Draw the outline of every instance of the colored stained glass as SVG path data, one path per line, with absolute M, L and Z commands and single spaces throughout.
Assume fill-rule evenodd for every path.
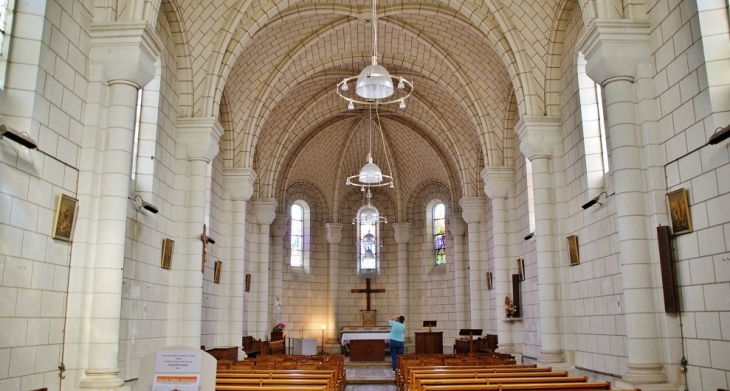
M 437 203 L 433 209 L 433 228 L 434 242 L 435 264 L 438 265 L 444 265 L 446 262 L 446 244 L 445 240 L 446 236 L 445 225 L 445 205 L 442 203 Z
M 304 228 L 304 211 L 302 205 L 294 204 L 291 208 L 291 266 L 298 267 L 303 266 Z

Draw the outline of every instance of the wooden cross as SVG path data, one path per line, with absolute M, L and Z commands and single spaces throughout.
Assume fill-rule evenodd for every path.
M 371 299 L 370 294 L 373 293 L 384 293 L 386 289 L 371 289 L 370 280 L 368 277 L 366 280 L 366 289 L 352 289 L 351 292 L 354 293 L 366 293 L 367 297 L 367 311 L 371 310 Z

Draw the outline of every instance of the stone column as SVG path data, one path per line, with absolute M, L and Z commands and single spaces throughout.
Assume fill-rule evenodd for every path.
M 482 285 L 482 256 L 480 248 L 481 237 L 480 236 L 479 222 L 486 211 L 486 199 L 479 197 L 463 197 L 460 201 L 462 212 L 462 218 L 467 223 L 468 229 L 468 246 L 469 252 L 468 256 L 469 274 L 470 319 L 470 328 L 475 328 L 479 329 L 484 328 L 484 322 L 482 299 L 482 290 L 485 288 Z
M 467 323 L 468 315 L 467 288 L 466 272 L 467 268 L 465 260 L 465 250 L 464 237 L 466 230 L 466 225 L 462 217 L 456 214 L 449 215 L 448 227 L 454 239 L 454 249 L 453 258 L 454 265 L 455 293 L 456 329 L 458 330 L 470 327 Z
M 410 315 L 408 307 L 409 276 L 408 265 L 408 244 L 412 236 L 412 227 L 410 223 L 401 223 L 392 223 L 394 230 L 394 237 L 398 247 L 397 276 L 398 288 L 397 296 L 398 310 L 401 314 Z
M 495 271 L 493 275 L 497 309 L 496 316 L 498 339 L 498 351 L 502 353 L 512 353 L 514 349 L 512 331 L 512 324 L 503 321 L 504 313 L 500 313 L 500 305 L 506 296 L 512 297 L 511 287 L 509 239 L 509 214 L 507 199 L 510 191 L 514 186 L 514 167 L 485 167 L 481 174 L 485 184 L 484 191 L 491 200 L 492 206 L 492 232 L 493 250 L 492 259 L 494 259 Z
M 207 186 L 207 169 L 210 162 L 218 153 L 219 149 L 218 142 L 223 133 L 223 129 L 215 117 L 205 118 L 178 118 L 177 124 L 178 130 L 178 143 L 185 148 L 188 165 L 187 173 L 186 206 L 186 214 L 183 244 L 186 256 L 182 271 L 182 295 L 180 341 L 183 346 L 197 347 L 201 346 L 202 316 L 202 295 L 203 275 L 202 270 L 203 244 L 201 240 L 205 218 L 205 205 Z
M 342 235 L 343 224 L 339 223 L 325 223 L 326 237 L 329 249 L 328 272 L 328 297 L 327 320 L 326 324 L 327 328 L 327 335 L 326 339 L 334 341 L 338 340 L 338 331 L 340 328 L 338 321 L 339 277 L 339 254 Z M 336 345 L 339 346 L 339 341 Z
M 95 243 L 90 243 L 87 252 L 89 259 L 82 269 L 80 289 L 70 289 L 69 302 L 77 302 L 81 308 L 77 319 L 72 319 L 75 314 L 70 313 L 69 325 L 77 323 L 80 329 L 89 330 L 79 338 L 88 344 L 88 358 L 79 362 L 86 362 L 85 377 L 78 382 L 81 388 L 112 388 L 122 386 L 124 382 L 118 375 L 118 371 L 121 303 L 127 215 L 129 199 L 131 168 L 137 90 L 149 82 L 155 75 L 154 61 L 161 53 L 162 45 L 152 29 L 143 22 L 121 23 L 92 23 L 90 60 L 93 65 L 101 67 L 108 89 L 109 100 L 106 115 L 107 128 L 103 131 L 107 138 L 101 161 L 98 189 L 98 209 L 96 219 Z M 84 346 L 78 346 L 78 354 L 85 353 Z
M 270 228 L 272 241 L 271 252 L 270 273 L 269 302 L 273 304 L 277 295 L 283 299 L 283 266 L 284 262 L 283 255 L 283 247 L 284 237 L 288 229 L 288 224 L 289 216 L 285 214 L 277 214 Z
M 587 61 L 587 75 L 604 87 L 611 162 L 614 186 L 619 252 L 618 259 L 621 266 L 627 339 L 628 369 L 623 378 L 630 384 L 667 383 L 660 356 L 660 341 L 658 333 L 657 317 L 660 312 L 655 305 L 654 291 L 660 285 L 652 279 L 650 213 L 646 206 L 646 192 L 642 159 L 642 143 L 636 115 L 637 105 L 633 84 L 640 63 L 650 62 L 649 31 L 649 21 L 629 20 L 604 20 L 598 19 L 590 25 L 578 43 Z
M 223 187 L 230 193 L 232 206 L 231 237 L 231 259 L 229 263 L 229 298 L 228 302 L 229 322 L 227 342 L 228 346 L 239 346 L 243 333 L 243 306 L 245 286 L 245 262 L 246 220 L 246 205 L 253 192 L 253 184 L 256 178 L 256 173 L 250 168 L 243 169 L 223 169 Z
M 520 139 L 520 150 L 532 162 L 536 229 L 536 245 L 540 323 L 540 335 L 541 345 L 538 360 L 541 364 L 565 362 L 562 337 L 559 268 L 560 268 L 556 238 L 557 230 L 557 221 L 554 210 L 555 200 L 551 162 L 554 146 L 561 141 L 560 117 L 537 117 L 524 116 L 515 127 Z
M 274 321 L 272 308 L 274 304 L 269 302 L 269 292 L 270 234 L 270 226 L 276 216 L 277 201 L 272 198 L 265 198 L 252 200 L 253 213 L 256 218 L 258 231 L 257 240 L 257 252 L 252 255 L 252 260 L 251 270 L 252 278 L 255 282 L 249 310 L 252 322 L 249 330 L 257 339 L 268 339 L 269 332 L 273 327 Z M 296 303 L 287 303 L 292 306 Z

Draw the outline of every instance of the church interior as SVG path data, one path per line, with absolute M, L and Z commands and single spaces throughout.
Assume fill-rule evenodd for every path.
M 389 317 L 405 315 L 407 353 L 414 351 L 414 332 L 428 331 L 423 321 L 436 321 L 448 354 L 464 328 L 497 336 L 498 352 L 512 354 L 521 362 L 550 366 L 612 382 L 615 388 L 718 390 L 730 388 L 730 143 L 730 27 L 727 0 L 194 0 L 0 0 L 2 40 L 0 61 L 0 391 L 139 388 L 141 359 L 166 346 L 240 347 L 244 336 L 267 341 L 277 322 L 289 338 L 315 338 L 321 351 L 340 354 L 342 329 L 388 325 Z

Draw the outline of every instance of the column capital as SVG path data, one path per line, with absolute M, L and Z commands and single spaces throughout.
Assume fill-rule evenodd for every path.
M 553 147 L 561 141 L 561 121 L 559 117 L 531 116 L 523 116 L 515 126 L 515 130 L 520 140 L 520 149 L 524 156 L 531 160 L 540 157 L 552 157 L 553 153 Z
M 253 208 L 253 214 L 256 218 L 258 224 L 265 225 L 271 225 L 274 220 L 276 216 L 276 210 L 278 203 L 276 199 L 272 198 L 258 198 L 251 201 Z
M 326 239 L 329 244 L 339 244 L 342 238 L 342 234 L 343 224 L 341 223 L 325 223 L 326 235 Z
M 576 46 L 584 55 L 586 62 L 586 74 L 597 83 L 604 85 L 612 79 L 617 78 L 628 78 L 632 81 L 637 77 L 639 63 L 649 63 L 651 52 L 649 42 L 650 24 L 648 20 L 626 19 L 595 19 L 585 30 L 584 34 L 580 38 Z
M 224 168 L 222 173 L 223 177 L 223 188 L 231 193 L 231 200 L 249 201 L 253 193 L 253 185 L 257 177 L 257 175 L 252 168 Z
M 412 236 L 412 227 L 411 223 L 400 222 L 398 223 L 393 223 L 392 225 L 394 229 L 394 234 L 395 240 L 397 244 L 407 244 L 410 240 Z
M 139 89 L 153 79 L 156 73 L 155 62 L 162 52 L 163 44 L 154 31 L 154 27 L 143 21 L 133 22 L 92 22 L 90 27 L 91 37 L 91 47 L 89 57 L 92 64 L 101 65 L 106 82 L 125 81 L 136 84 Z
M 480 197 L 463 197 L 460 201 L 460 205 L 462 209 L 462 217 L 464 221 L 468 224 L 479 223 L 481 219 L 482 214 L 486 213 L 486 198 Z
M 498 166 L 487 166 L 482 170 L 481 175 L 484 182 L 484 190 L 486 195 L 491 199 L 500 198 L 504 199 L 508 197 L 509 192 L 514 186 L 514 167 Z
M 285 214 L 277 214 L 273 221 L 271 225 L 271 236 L 279 238 L 279 237 L 283 237 L 286 233 L 288 226 L 289 216 Z
M 454 237 L 461 236 L 465 234 L 466 229 L 466 225 L 461 215 L 457 214 L 450 214 L 448 218 L 448 226 L 449 230 Z
M 204 160 L 209 162 L 218 154 L 219 148 L 218 142 L 223 133 L 223 129 L 216 117 L 207 117 L 203 118 L 197 117 L 192 117 L 188 118 L 178 118 L 176 123 L 178 130 L 178 134 L 177 138 L 178 142 L 186 148 L 187 160 Z

